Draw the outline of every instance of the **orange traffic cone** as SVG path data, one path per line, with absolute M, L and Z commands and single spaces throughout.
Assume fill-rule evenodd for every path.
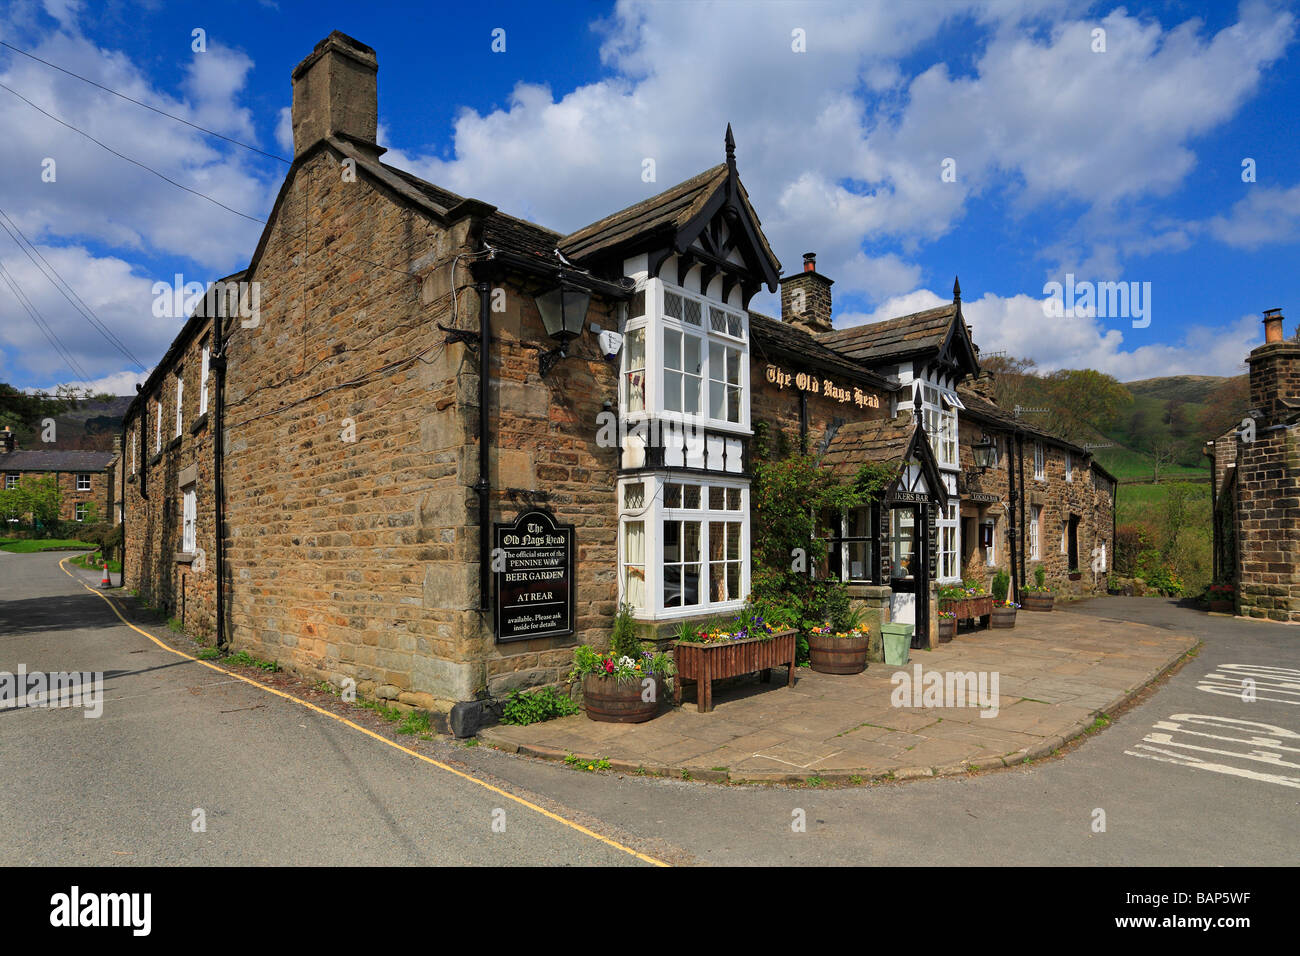
M 111 580 L 106 560 L 103 564 L 103 578 L 100 584 L 100 588 L 111 588 Z

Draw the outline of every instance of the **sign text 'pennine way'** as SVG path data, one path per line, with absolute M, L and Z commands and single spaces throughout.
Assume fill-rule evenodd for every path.
M 519 515 L 513 524 L 494 524 L 493 566 L 496 596 L 494 618 L 497 642 L 503 642 L 569 634 L 573 632 L 574 602 L 574 530 L 572 525 L 558 525 L 551 516 L 541 511 L 528 511 Z

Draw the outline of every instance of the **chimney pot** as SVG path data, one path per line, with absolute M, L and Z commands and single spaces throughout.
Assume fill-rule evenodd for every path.
M 1284 336 L 1283 327 L 1283 315 L 1280 307 L 1263 311 L 1263 323 L 1265 327 L 1265 343 L 1269 344 L 1283 341 Z
M 804 272 L 816 272 L 816 252 L 809 252 L 804 254 L 803 253 L 804 267 Z

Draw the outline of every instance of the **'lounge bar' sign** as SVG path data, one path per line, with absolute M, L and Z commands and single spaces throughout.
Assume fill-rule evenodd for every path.
M 494 524 L 493 568 L 495 581 L 494 623 L 497 642 L 505 642 L 572 634 L 574 614 L 574 530 L 572 525 L 558 525 L 548 513 L 534 510 L 520 514 L 513 524 Z

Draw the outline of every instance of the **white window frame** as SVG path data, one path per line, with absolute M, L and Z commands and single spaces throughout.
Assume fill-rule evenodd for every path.
M 652 278 L 644 281 L 646 315 L 627 319 L 624 330 L 625 336 L 639 329 L 645 329 L 645 407 L 643 411 L 631 412 L 627 410 L 627 377 L 626 348 L 622 365 L 620 405 L 627 419 L 658 418 L 664 421 L 685 422 L 701 425 L 713 431 L 750 435 L 751 384 L 748 316 L 744 309 L 684 289 L 663 279 Z M 664 336 L 668 329 L 696 337 L 700 340 L 700 414 L 666 410 L 664 390 L 665 363 Z M 715 418 L 710 415 L 710 396 L 716 370 L 712 368 L 712 343 L 738 352 L 739 422 Z M 664 306 L 668 292 L 700 305 L 700 325 L 685 321 L 685 307 L 681 319 L 666 314 Z M 735 320 L 739 335 L 713 330 L 711 308 Z
M 202 416 L 208 412 L 208 385 L 210 370 L 210 346 L 204 345 L 201 351 L 201 364 L 199 402 L 198 414 Z
M 749 484 L 747 480 L 730 479 L 723 473 L 705 475 L 696 473 L 647 472 L 619 480 L 617 491 L 620 513 L 618 561 L 619 602 L 628 601 L 627 566 L 625 561 L 627 524 L 643 523 L 645 605 L 634 607 L 634 615 L 641 620 L 663 620 L 718 615 L 741 609 L 750 590 L 751 568 L 751 536 L 749 510 Z M 740 525 L 739 556 L 740 568 L 739 597 L 727 601 L 668 607 L 664 606 L 664 521 L 700 521 L 700 597 L 707 599 L 709 576 L 709 523 L 716 521 L 734 522 Z M 664 506 L 664 489 L 667 484 L 700 485 L 700 509 L 668 508 Z M 709 507 L 709 489 L 715 487 L 740 491 L 739 508 L 718 510 Z M 645 484 L 644 505 L 632 512 L 623 507 L 627 485 Z
M 139 433 L 139 427 L 138 425 L 132 429 L 131 442 L 131 473 L 134 474 L 138 471 L 137 464 L 137 457 Z
M 192 483 L 182 488 L 182 540 L 181 549 L 183 553 L 191 554 L 195 552 L 196 546 L 197 503 L 196 496 L 196 484 Z
M 75 490 L 79 492 L 88 491 L 92 491 L 92 476 L 88 473 L 76 473 L 75 482 Z M 83 485 L 83 478 L 84 480 L 84 488 Z
M 178 369 L 175 374 L 175 390 L 176 394 L 175 411 L 175 437 L 181 437 L 183 430 L 183 388 L 184 382 L 183 373 L 183 369 Z
M 1029 531 L 1030 542 L 1030 560 L 1040 560 L 1040 529 L 1042 509 L 1042 505 L 1032 505 L 1031 516 Z
M 156 421 L 154 451 L 155 455 L 161 451 L 161 436 L 162 432 L 161 428 L 162 416 L 162 398 L 160 394 L 155 404 L 156 406 Z
M 78 522 L 84 522 L 89 502 L 77 502 L 74 506 L 74 519 Z
M 1066 450 L 1064 453 L 1064 458 L 1065 480 L 1068 482 L 1073 482 L 1073 459 L 1072 452 Z
M 871 504 L 867 504 L 841 510 L 838 516 L 838 533 L 830 535 L 831 539 L 840 539 L 840 580 L 844 583 L 869 584 L 876 583 L 870 571 L 878 564 L 881 537 L 879 509 Z M 854 577 L 850 575 L 849 544 L 859 540 L 865 540 L 869 548 L 873 548 L 877 553 L 868 553 L 867 559 L 866 576 Z M 870 534 L 863 536 L 849 536 L 849 511 L 855 510 L 866 512 Z M 828 552 L 832 544 L 828 541 Z
M 5 489 L 10 490 L 18 486 L 20 475 L 17 474 L 10 473 L 5 475 Z
M 986 550 L 986 566 L 991 567 L 995 567 L 997 562 L 997 547 L 996 543 L 997 537 L 997 524 L 996 519 L 988 519 L 980 523 L 980 527 L 988 526 L 991 530 L 990 539 L 990 543 Z
M 1062 554 L 1068 554 L 1068 521 L 1062 518 L 1061 525 L 1061 540 L 1060 549 Z
M 914 397 L 918 388 L 922 398 L 922 414 L 927 436 L 940 469 L 955 470 L 959 468 L 958 423 L 957 409 L 964 408 L 954 390 L 941 383 L 925 379 L 918 379 L 914 384 Z
M 941 583 L 949 583 L 963 580 L 960 558 L 960 519 L 957 501 L 955 497 L 950 497 L 948 504 L 936 514 L 936 541 L 937 545 L 936 580 Z
M 1034 444 L 1034 476 L 1035 480 L 1046 480 L 1046 461 L 1045 450 L 1042 442 L 1036 440 Z

